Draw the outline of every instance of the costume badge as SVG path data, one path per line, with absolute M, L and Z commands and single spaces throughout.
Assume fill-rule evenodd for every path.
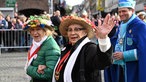
M 119 44 L 122 45 L 123 45 L 123 43 L 124 39 L 122 38 L 119 39 Z
M 127 38 L 127 45 L 132 45 L 133 43 L 133 42 L 132 38 Z
M 132 32 L 131 28 L 129 31 L 130 35 Z

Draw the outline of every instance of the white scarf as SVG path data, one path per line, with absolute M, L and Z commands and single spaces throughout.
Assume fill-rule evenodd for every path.
M 31 56 L 33 52 L 46 40 L 47 36 L 46 36 L 39 42 L 35 42 L 33 39 L 33 45 L 31 49 L 30 50 L 30 54 Z M 25 71 L 27 68 L 31 63 L 33 59 L 37 57 L 37 54 L 36 54 L 32 57 L 31 58 L 29 61 L 28 58 L 25 66 Z
M 71 55 L 66 65 L 64 72 L 64 77 L 63 75 L 64 81 L 65 82 L 72 82 L 72 80 L 71 76 L 72 70 L 78 55 L 81 49 L 86 43 L 90 42 L 89 38 L 88 37 L 86 38 L 81 42 L 77 48 Z M 53 75 L 52 82 L 56 82 L 55 77 L 54 76 L 56 67 L 60 59 L 59 59 L 55 67 Z

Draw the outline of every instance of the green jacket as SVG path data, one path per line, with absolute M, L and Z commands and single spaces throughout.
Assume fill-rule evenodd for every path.
M 50 82 L 52 81 L 53 71 L 56 64 L 60 55 L 60 51 L 61 52 L 59 47 L 58 45 L 52 36 L 49 36 L 42 44 L 41 48 L 40 49 L 37 54 L 37 58 L 35 60 L 34 58 L 30 66 L 28 66 L 27 71 L 27 73 L 30 77 L 38 79 L 47 80 Z M 44 70 L 44 74 L 41 74 L 37 73 L 38 65 L 46 65 L 46 69 Z

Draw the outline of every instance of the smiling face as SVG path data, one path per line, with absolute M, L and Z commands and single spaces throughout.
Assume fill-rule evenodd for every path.
M 69 43 L 70 41 L 73 46 L 78 40 L 87 35 L 86 31 L 85 27 L 84 29 L 81 25 L 75 24 L 70 25 L 67 29 L 67 34 L 69 41 Z
M 46 34 L 46 32 L 43 28 L 39 27 L 34 27 L 36 28 L 30 28 L 29 30 L 30 34 L 34 40 L 34 41 L 39 42 L 41 41 Z
M 134 12 L 134 9 L 130 8 L 119 8 L 118 11 L 121 21 L 126 22 L 127 22 Z

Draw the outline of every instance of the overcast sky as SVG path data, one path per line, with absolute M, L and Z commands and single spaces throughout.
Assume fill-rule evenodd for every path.
M 76 5 L 81 4 L 83 0 L 65 0 L 67 5 L 73 6 Z

